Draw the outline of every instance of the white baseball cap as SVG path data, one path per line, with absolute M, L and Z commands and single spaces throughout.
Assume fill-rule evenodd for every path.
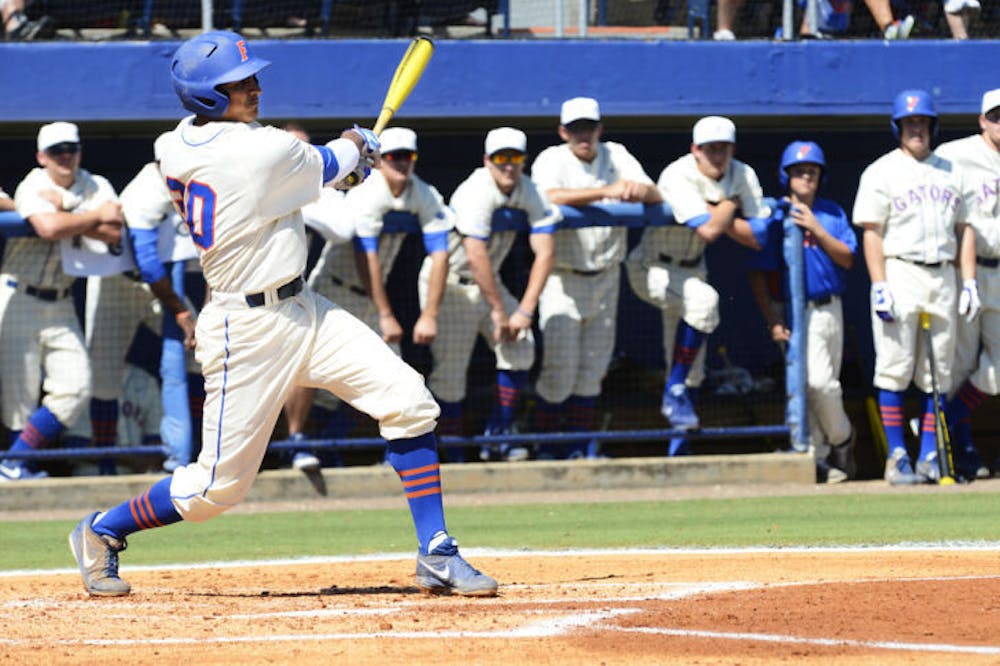
M 982 99 L 981 114 L 984 115 L 995 108 L 1000 107 L 1000 88 L 985 92 Z
M 699 120 L 694 126 L 692 135 L 694 144 L 699 146 L 708 143 L 719 142 L 736 143 L 736 129 L 734 124 L 730 119 L 719 116 L 707 116 Z
M 560 120 L 560 124 L 564 126 L 569 124 L 574 121 L 583 119 L 599 122 L 601 118 L 599 104 L 595 99 L 587 97 L 576 97 L 564 101 L 561 108 Z
M 398 127 L 386 128 L 379 137 L 380 147 L 380 152 L 384 154 L 402 150 L 406 150 L 417 152 L 417 140 L 416 133 L 412 130 L 408 128 Z
M 506 149 L 518 151 L 522 153 L 526 153 L 527 142 L 525 133 L 517 129 L 509 127 L 501 127 L 491 130 L 487 135 L 485 141 L 485 151 L 486 155 L 491 155 L 496 152 Z
M 78 128 L 75 124 L 67 122 L 55 122 L 49 124 L 43 125 L 40 129 L 37 136 L 37 150 L 41 152 L 51 147 L 61 143 L 80 143 L 79 133 Z

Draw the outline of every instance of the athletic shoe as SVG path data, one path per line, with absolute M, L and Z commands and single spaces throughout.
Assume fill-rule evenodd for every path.
M 856 463 L 854 454 L 854 450 L 856 441 L 856 435 L 852 429 L 851 436 L 844 442 L 835 446 L 831 446 L 830 452 L 826 458 L 826 463 L 831 470 L 835 470 L 840 474 L 835 474 L 834 476 L 844 475 L 843 480 L 853 479 L 856 475 Z
M 530 453 L 527 447 L 518 445 L 507 445 L 506 448 L 501 446 L 501 457 L 506 461 L 513 462 L 528 460 L 530 456 Z
M 661 407 L 661 413 L 669 420 L 672 427 L 678 429 L 695 429 L 699 427 L 699 419 L 694 410 L 685 385 L 680 383 L 670 386 L 663 396 Z
M 118 576 L 119 563 L 118 553 L 125 550 L 127 546 L 125 538 L 117 539 L 96 533 L 91 526 L 98 513 L 94 512 L 81 520 L 69 536 L 69 545 L 79 567 L 86 590 L 93 596 L 124 596 L 130 592 L 130 585 Z
M 915 485 L 921 482 L 920 478 L 914 474 L 912 464 L 904 449 L 896 448 L 892 453 L 886 463 L 884 475 L 885 480 L 891 485 Z
M 0 460 L 0 482 L 31 480 L 47 478 L 48 474 L 44 471 L 33 471 L 25 462 Z
M 955 443 L 952 450 L 954 459 L 954 470 L 957 477 L 970 482 L 977 479 L 989 478 L 989 470 L 982 462 L 976 447 L 971 442 L 964 446 Z
M 820 460 L 816 462 L 816 482 L 822 484 L 834 484 L 843 482 L 849 479 L 847 474 L 840 470 L 831 466 L 824 460 Z
M 941 475 L 936 452 L 928 457 L 917 462 L 915 469 L 916 475 L 921 483 L 935 484 L 939 484 L 941 479 Z
M 298 470 L 305 472 L 319 471 L 321 464 L 317 456 L 310 452 L 302 450 L 294 453 L 292 461 L 292 468 Z
M 718 41 L 733 41 L 736 39 L 735 35 L 732 30 L 726 29 L 721 29 L 723 30 L 718 30 L 713 33 L 713 40 Z
M 914 18 L 911 14 L 901 19 L 897 20 L 889 24 L 884 30 L 883 34 L 884 40 L 903 40 L 908 38 L 914 26 Z
M 458 545 L 455 539 L 449 536 L 428 554 L 417 554 L 416 585 L 425 592 L 432 594 L 449 594 L 453 592 L 465 596 L 495 596 L 497 591 L 497 583 L 493 578 L 478 571 L 462 558 L 458 551 Z

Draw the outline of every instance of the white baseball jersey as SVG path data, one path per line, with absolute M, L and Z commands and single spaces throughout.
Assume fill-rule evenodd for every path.
M 959 165 L 965 173 L 970 196 L 966 199 L 969 210 L 968 221 L 976 231 L 976 254 L 980 259 L 976 275 L 982 306 L 980 316 L 970 323 L 963 317 L 958 318 L 958 335 L 956 343 L 954 380 L 953 387 L 958 389 L 967 377 L 980 390 L 989 395 L 1000 394 L 1000 381 L 996 372 L 1000 365 L 1000 272 L 1000 267 L 988 265 L 1000 256 L 1000 159 L 1000 153 L 989 145 L 980 133 L 943 144 L 935 150 L 936 154 Z
M 412 174 L 406 187 L 398 197 L 394 196 L 380 171 L 374 170 L 365 182 L 348 193 L 345 204 L 354 218 L 356 235 L 362 239 L 378 239 L 378 253 L 382 270 L 382 280 L 386 280 L 405 239 L 405 233 L 382 234 L 384 216 L 391 211 L 405 211 L 417 215 L 421 230 L 424 235 L 446 232 L 454 227 L 454 213 L 445 203 L 437 189 L 424 181 L 416 174 Z
M 166 138 L 160 167 L 192 230 L 212 298 L 197 320 L 197 354 L 205 379 L 203 447 L 197 461 L 174 471 L 170 495 L 179 514 L 186 520 L 205 520 L 240 502 L 252 486 L 283 404 L 294 386 L 323 388 L 379 421 L 381 435 L 389 440 L 420 436 L 433 430 L 439 409 L 419 374 L 394 355 L 376 334 L 351 315 L 307 287 L 293 295 L 278 289 L 300 275 L 306 263 L 305 225 L 299 208 L 319 197 L 324 165 L 319 151 L 282 130 L 253 123 L 211 122 L 196 127 L 188 117 Z
M 155 162 L 147 163 L 122 191 L 120 199 L 127 225 L 130 229 L 158 230 L 158 258 L 164 263 L 194 259 L 197 255 L 188 227 L 177 211 L 158 166 Z
M 18 186 L 15 192 L 15 203 L 18 214 L 26 219 L 35 214 L 58 212 L 56 206 L 41 195 L 42 191 L 53 190 L 63 195 L 64 203 L 71 200 L 77 204 L 65 212 L 80 213 L 94 210 L 107 201 L 117 201 L 117 196 L 113 188 L 105 178 L 92 174 L 84 169 L 79 169 L 73 185 L 67 190 L 55 184 L 44 169 L 35 167 Z M 38 287 L 66 289 L 71 285 L 74 279 L 63 270 L 59 243 L 33 237 L 8 239 L 4 254 L 3 271 L 8 274 L 16 275 L 19 282 Z
M 878 159 L 866 168 L 861 177 L 853 211 L 853 224 L 873 223 L 882 227 L 883 252 L 886 257 L 931 264 L 953 260 L 956 256 L 957 246 L 953 225 L 966 218 L 966 210 L 963 200 L 964 185 L 962 171 L 935 154 L 922 161 L 915 160 L 899 148 Z
M 946 393 L 951 385 L 951 372 L 954 355 L 957 298 L 955 273 L 950 264 L 957 252 L 955 225 L 967 217 L 963 194 L 966 190 L 962 170 L 934 153 L 920 162 L 898 148 L 877 159 L 862 172 L 854 206 L 853 223 L 859 226 L 869 223 L 880 226 L 884 252 L 886 280 L 894 300 L 895 322 L 883 322 L 872 309 L 873 338 L 876 354 L 874 385 L 878 388 L 893 391 L 904 391 L 912 381 L 925 394 L 931 390 L 929 362 L 923 344 L 919 344 L 919 312 L 931 313 L 931 337 L 937 364 L 939 388 Z
M 531 178 L 543 193 L 551 189 L 570 188 L 580 189 L 604 186 L 622 180 L 628 180 L 648 184 L 653 183 L 640 164 L 623 145 L 612 142 L 600 142 L 597 148 L 597 154 L 590 164 L 578 159 L 566 144 L 549 147 L 542 151 L 532 163 Z M 612 226 L 561 230 L 556 233 L 554 268 L 584 271 L 603 270 L 616 265 L 624 259 L 627 246 L 627 231 L 624 227 Z
M 755 171 L 748 165 L 734 158 L 722 179 L 716 180 L 705 175 L 699 170 L 694 155 L 689 153 L 676 160 L 663 169 L 656 184 L 673 213 L 676 225 L 645 228 L 640 244 L 634 249 L 630 258 L 648 265 L 666 263 L 664 255 L 676 266 L 681 262 L 702 264 L 705 242 L 695 231 L 686 225 L 687 221 L 710 214 L 708 204 L 716 204 L 728 199 L 737 199 L 743 218 L 760 217 L 770 214 L 770 209 L 764 204 L 762 189 Z
M 516 238 L 516 230 L 492 232 L 492 216 L 497 209 L 505 207 L 525 210 L 531 228 L 539 233 L 547 233 L 561 217 L 558 207 L 548 204 L 531 179 L 522 175 L 513 191 L 508 195 L 501 192 L 487 167 L 479 167 L 453 193 L 450 204 L 456 215 L 456 229 L 449 234 L 449 273 L 438 315 L 438 334 L 431 346 L 434 365 L 427 383 L 436 397 L 449 402 L 459 402 L 466 396 L 466 376 L 477 335 L 481 334 L 494 352 L 498 370 L 529 370 L 534 362 L 534 339 L 530 330 L 516 340 L 494 343 L 490 308 L 473 278 L 462 239 L 467 236 L 485 241 L 496 284 L 509 315 L 517 308 L 519 301 L 512 296 L 499 278 L 499 271 Z M 422 307 L 426 302 L 432 260 L 427 256 L 419 276 L 419 291 Z

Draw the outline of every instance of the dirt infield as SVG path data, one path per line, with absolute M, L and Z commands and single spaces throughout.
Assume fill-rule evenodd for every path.
M 501 581 L 501 595 L 491 599 L 422 596 L 412 585 L 413 558 L 337 559 L 287 564 L 122 570 L 135 592 L 127 598 L 89 599 L 74 573 L 0 576 L 0 663 L 37 664 L 141 663 L 230 664 L 265 663 L 448 664 L 750 664 L 784 662 L 882 664 L 999 663 L 1000 647 L 1000 560 L 994 550 L 833 550 L 657 551 L 540 554 L 480 552 L 468 558 Z

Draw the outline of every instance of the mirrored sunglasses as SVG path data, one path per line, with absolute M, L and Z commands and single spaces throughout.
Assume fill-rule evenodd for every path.
M 45 149 L 45 152 L 51 155 L 72 154 L 77 154 L 80 150 L 80 146 L 78 143 L 66 142 L 56 144 Z
M 383 154 L 382 157 L 391 162 L 395 162 L 416 161 L 418 156 L 417 152 L 405 150 L 403 151 L 395 151 Z
M 524 163 L 526 158 L 526 155 L 522 153 L 504 153 L 498 152 L 490 155 L 489 159 L 491 163 L 497 166 L 502 166 L 507 164 L 520 165 Z

